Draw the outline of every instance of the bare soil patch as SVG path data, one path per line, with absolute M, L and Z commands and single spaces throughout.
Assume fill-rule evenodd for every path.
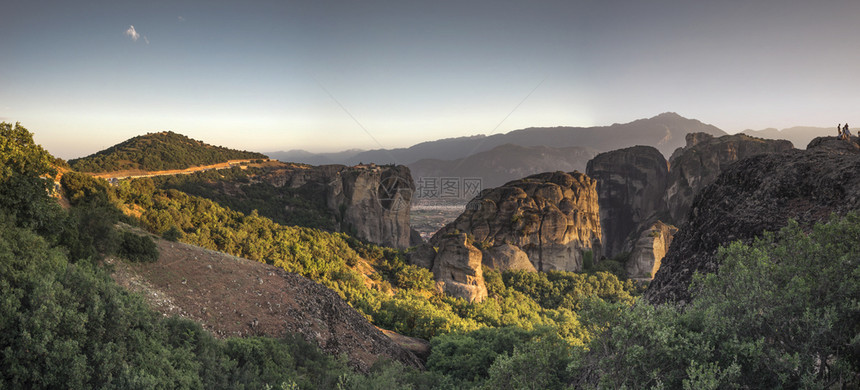
M 167 316 L 177 315 L 194 320 L 218 337 L 261 335 L 277 337 L 288 333 L 299 333 L 329 353 L 347 355 L 356 368 L 365 371 L 381 356 L 415 367 L 423 367 L 422 362 L 414 355 L 397 344 L 375 327 L 331 290 L 308 279 L 265 264 L 189 245 L 157 239 L 160 256 L 156 263 L 131 263 L 114 259 L 107 260 L 114 265 L 113 277 L 121 285 L 144 296 L 153 308 Z

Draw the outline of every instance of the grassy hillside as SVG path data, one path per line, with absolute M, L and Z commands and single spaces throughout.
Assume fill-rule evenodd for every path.
M 128 170 L 156 171 L 160 170 L 183 169 L 194 166 L 208 165 L 226 162 L 230 160 L 249 159 L 267 159 L 265 155 L 254 152 L 242 151 L 209 145 L 174 132 L 167 131 L 138 136 L 86 157 L 69 161 L 72 168 L 78 171 L 95 173 Z

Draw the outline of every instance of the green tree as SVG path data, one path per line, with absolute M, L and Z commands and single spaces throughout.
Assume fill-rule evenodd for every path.
M 0 121 L 0 210 L 16 219 L 19 225 L 32 227 L 42 232 L 55 231 L 53 219 L 59 214 L 57 203 L 49 201 L 49 193 L 54 187 L 53 178 L 58 174 L 53 165 L 55 158 L 33 141 L 32 134 L 19 123 L 13 125 Z
M 588 352 L 578 355 L 569 368 L 576 387 L 638 388 L 657 387 L 680 388 L 857 388 L 860 371 L 860 258 L 860 215 L 853 213 L 843 218 L 834 218 L 805 231 L 794 221 L 777 233 L 767 233 L 749 243 L 734 242 L 718 251 L 721 264 L 718 273 L 696 276 L 692 287 L 693 301 L 683 308 L 670 305 L 654 306 L 638 304 L 629 309 L 622 305 L 589 300 L 580 316 L 594 338 L 588 345 Z

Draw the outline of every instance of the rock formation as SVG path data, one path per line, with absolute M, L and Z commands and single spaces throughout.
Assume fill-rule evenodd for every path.
M 688 133 L 686 137 L 686 146 L 675 151 L 667 164 L 661 153 L 653 147 L 638 146 L 600 154 L 590 161 L 587 170 L 588 175 L 597 181 L 597 186 L 603 232 L 604 253 L 608 258 L 623 253 L 631 253 L 626 265 L 631 277 L 644 278 L 654 274 L 660 266 L 660 255 L 666 251 L 676 229 L 671 224 L 677 226 L 685 221 L 694 197 L 699 190 L 714 180 L 722 169 L 738 160 L 763 153 L 775 153 L 792 149 L 791 142 L 759 139 L 745 135 L 733 135 L 716 138 L 706 133 Z
M 666 193 L 666 203 L 669 209 L 670 221 L 677 226 L 685 222 L 694 197 L 700 189 L 713 182 L 723 169 L 731 163 L 752 156 L 765 153 L 777 153 L 786 151 L 794 148 L 789 141 L 781 140 L 766 140 L 741 134 L 724 136 L 717 138 L 705 133 L 691 133 L 686 136 L 687 146 L 677 149 L 672 155 L 670 159 L 668 186 Z
M 793 150 L 777 154 L 759 155 L 739 161 L 725 169 L 714 182 L 700 191 L 692 205 L 689 221 L 682 225 L 645 296 L 651 303 L 686 302 L 691 298 L 688 288 L 694 272 L 714 272 L 720 266 L 715 252 L 720 246 L 736 240 L 750 240 L 765 231 L 775 231 L 786 225 L 789 218 L 793 218 L 806 228 L 817 222 L 826 220 L 833 213 L 842 214 L 860 208 L 860 150 L 855 142 L 842 141 L 829 137 L 814 139 L 805 151 Z
M 433 261 L 432 271 L 435 276 L 437 290 L 450 296 L 463 298 L 471 302 L 481 302 L 487 297 L 487 290 L 485 285 L 481 266 L 482 262 L 482 252 L 471 244 L 466 234 L 462 234 L 442 238 L 439 242 L 439 248 Z
M 611 258 L 624 251 L 630 242 L 635 241 L 643 230 L 655 222 L 659 218 L 665 218 L 667 208 L 664 200 L 668 175 L 668 166 L 664 157 L 656 148 L 649 146 L 637 146 L 599 154 L 588 163 L 586 174 L 597 182 L 597 190 L 603 241 L 604 255 Z
M 378 244 L 398 248 L 407 248 L 413 240 L 409 220 L 414 183 L 408 167 L 402 166 L 377 166 L 372 164 L 349 167 L 341 165 L 311 166 L 292 166 L 288 168 L 278 169 L 266 174 L 263 180 L 278 187 L 301 188 L 306 193 L 323 198 L 330 213 L 334 215 L 335 230 L 351 233 L 357 237 Z
M 518 247 L 507 243 L 490 248 L 483 252 L 483 263 L 491 268 L 498 270 L 523 270 L 533 272 L 537 271 L 535 267 L 531 262 L 527 254 Z
M 662 260 L 668 251 L 674 236 L 679 230 L 675 227 L 659 221 L 642 231 L 637 240 L 633 243 L 633 247 L 626 265 L 626 270 L 628 277 L 640 279 L 652 279 L 660 268 Z
M 601 251 L 601 233 L 595 181 L 580 173 L 549 172 L 534 175 L 508 183 L 501 187 L 485 190 L 468 204 L 465 212 L 438 232 L 426 243 L 410 254 L 410 262 L 433 270 L 439 289 L 451 295 L 475 301 L 483 299 L 486 295 L 481 269 L 481 264 L 499 270 L 549 271 L 553 270 L 582 271 L 584 253 L 590 251 L 599 258 Z
M 437 233 L 429 242 L 437 246 L 441 239 L 455 233 L 467 233 L 484 252 L 487 266 L 510 265 L 515 268 L 522 268 L 522 254 L 526 255 L 532 266 L 539 271 L 560 270 L 581 271 L 583 252 L 594 251 L 598 257 L 602 250 L 600 224 L 595 181 L 580 173 L 551 172 L 533 175 L 508 183 L 501 187 L 486 190 L 468 204 L 464 213 Z

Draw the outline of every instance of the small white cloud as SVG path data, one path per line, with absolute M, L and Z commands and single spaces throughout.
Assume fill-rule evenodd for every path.
M 125 35 L 128 35 L 133 41 L 137 41 L 140 36 L 136 31 L 133 25 L 129 25 L 131 26 L 125 31 Z
M 185 20 L 186 19 L 182 16 L 178 16 L 178 20 L 181 22 L 184 22 Z

